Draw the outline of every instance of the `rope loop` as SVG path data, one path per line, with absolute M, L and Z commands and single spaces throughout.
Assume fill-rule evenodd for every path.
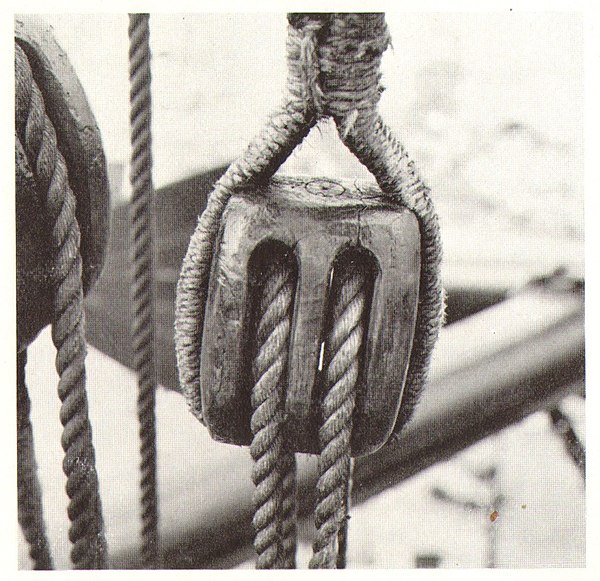
M 342 14 L 289 14 L 287 49 L 288 67 L 288 101 L 247 149 L 244 155 L 230 166 L 211 194 L 190 242 L 178 283 L 176 301 L 175 339 L 180 383 L 192 412 L 202 421 L 202 408 L 200 384 L 200 355 L 209 277 L 215 242 L 224 210 L 230 198 L 239 188 L 268 181 L 321 117 L 333 117 L 342 141 L 375 178 L 384 195 L 391 201 L 412 211 L 419 222 L 421 238 L 421 269 L 418 312 L 404 395 L 394 431 L 398 432 L 411 416 L 425 382 L 431 354 L 443 320 L 444 296 L 440 278 L 441 248 L 438 220 L 430 196 L 407 153 L 380 117 L 377 108 L 382 91 L 380 66 L 383 54 L 391 42 L 383 13 Z M 351 333 L 355 349 L 348 361 L 347 374 L 338 376 L 339 359 L 332 355 L 330 389 L 323 403 L 322 448 L 317 514 L 318 531 L 311 568 L 344 567 L 346 559 L 348 508 L 351 473 L 350 449 L 351 417 L 354 404 L 354 378 L 358 355 L 363 292 L 357 278 L 347 282 L 340 292 L 352 304 L 353 324 L 344 323 L 343 328 Z M 254 472 L 258 488 L 257 525 L 260 566 L 277 566 L 282 540 L 275 513 L 281 510 L 281 465 L 273 458 L 281 456 L 278 428 L 269 432 L 269 450 L 255 448 L 256 471 L 270 457 L 270 464 L 264 473 Z M 267 402 L 275 411 L 279 405 L 279 393 L 274 392 Z M 274 412 L 269 418 L 278 426 L 281 418 Z M 345 315 L 345 306 L 338 312 L 339 324 Z M 262 426 L 256 425 L 255 437 L 262 434 Z M 335 353 L 337 336 L 330 341 Z M 340 348 L 349 349 L 343 341 Z
M 16 134 L 17 150 L 22 147 L 34 178 L 38 195 L 49 225 L 49 246 L 52 258 L 51 278 L 53 307 L 52 339 L 57 351 L 55 365 L 59 375 L 58 394 L 61 401 L 60 419 L 64 428 L 61 441 L 64 452 L 63 470 L 67 478 L 66 491 L 69 498 L 68 515 L 71 522 L 68 539 L 74 544 L 70 555 L 76 569 L 98 569 L 106 567 L 106 544 L 91 428 L 88 415 L 85 367 L 86 346 L 84 325 L 81 236 L 76 214 L 76 198 L 71 188 L 65 160 L 58 146 L 56 132 L 46 112 L 43 95 L 34 78 L 28 58 L 19 44 L 15 42 L 16 116 Z
M 431 354 L 444 319 L 445 298 L 440 275 L 442 255 L 438 218 L 431 200 L 429 188 L 423 183 L 408 153 L 379 115 L 378 105 L 382 91 L 380 66 L 383 54 L 392 41 L 383 13 L 335 13 L 331 14 L 288 14 L 288 87 L 292 98 L 303 103 L 305 108 L 317 117 L 333 117 L 341 140 L 375 178 L 383 193 L 412 211 L 419 220 L 421 235 L 421 261 L 420 294 L 414 342 L 406 382 L 407 386 L 394 432 L 398 432 L 412 415 L 426 380 Z

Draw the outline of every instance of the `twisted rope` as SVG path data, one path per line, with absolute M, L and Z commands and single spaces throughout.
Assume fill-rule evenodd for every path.
M 297 511 L 296 495 L 297 493 L 297 468 L 295 456 L 293 452 L 284 450 L 281 460 L 282 486 L 282 501 L 280 519 L 281 553 L 280 564 L 280 568 L 285 569 L 296 569 L 297 534 L 297 523 L 296 525 Z
M 58 394 L 61 401 L 60 419 L 64 429 L 61 442 L 64 452 L 63 471 L 67 477 L 66 490 L 69 498 L 68 515 L 71 522 L 68 539 L 74 544 L 70 555 L 76 569 L 104 568 L 106 564 L 106 549 L 91 429 L 85 385 L 85 348 L 82 279 L 82 261 L 80 251 L 80 233 L 75 214 L 76 199 L 69 185 L 66 164 L 58 148 L 54 127 L 46 114 L 42 95 L 34 80 L 27 57 L 19 45 L 15 45 L 16 117 L 17 136 L 23 145 L 33 172 L 40 197 L 44 202 L 48 220 L 52 227 L 49 243 L 54 260 L 52 271 L 54 314 L 52 325 L 52 340 L 57 350 L 56 368 L 59 375 Z
M 224 209 L 229 199 L 240 187 L 269 179 L 321 117 L 333 117 L 343 142 L 373 174 L 382 190 L 392 201 L 413 211 L 420 223 L 422 264 L 419 301 L 414 342 L 407 375 L 407 386 L 394 431 L 398 432 L 410 417 L 425 381 L 431 353 L 443 320 L 444 298 L 440 280 L 441 245 L 437 217 L 429 197 L 429 190 L 421 181 L 406 152 L 379 117 L 377 106 L 382 91 L 380 67 L 381 58 L 390 41 L 383 14 L 290 14 L 287 45 L 289 102 L 270 121 L 259 137 L 251 143 L 243 157 L 231 165 L 225 175 L 217 182 L 190 242 L 178 282 L 176 304 L 175 339 L 180 383 L 192 412 L 202 421 L 202 409 L 199 379 L 199 359 L 209 272 L 216 237 Z M 340 378 L 343 385 L 352 394 L 334 396 L 336 389 L 326 396 L 323 405 L 324 424 L 321 430 L 324 453 L 321 459 L 320 500 L 318 508 L 318 534 L 311 566 L 344 566 L 347 541 L 347 520 L 351 465 L 349 447 L 353 390 Z M 263 537 L 269 538 L 269 559 L 275 563 L 273 544 L 276 533 L 270 527 Z M 278 454 L 279 440 L 273 436 L 269 449 L 272 454 Z M 266 516 L 277 501 L 260 516 L 270 523 Z M 337 561 L 332 555 L 337 535 Z M 339 416 L 341 427 L 329 420 Z M 278 482 L 282 477 L 280 473 L 272 478 Z M 276 475 L 274 462 L 270 467 Z
M 293 283 L 290 270 L 280 265 L 269 272 L 259 294 L 258 312 L 260 316 L 256 333 L 256 353 L 252 368 L 254 383 L 251 398 L 253 413 L 251 420 L 253 439 L 250 450 L 254 463 L 252 477 L 256 490 L 254 495 L 255 511 L 253 522 L 256 532 L 254 544 L 257 556 L 256 569 L 268 569 L 277 567 L 294 568 L 296 541 L 295 518 L 295 459 L 293 453 L 285 451 L 282 432 L 285 407 L 285 393 L 288 350 L 293 294 Z
M 158 529 L 156 425 L 155 412 L 156 372 L 154 362 L 154 331 L 153 314 L 151 213 L 153 189 L 152 178 L 151 136 L 151 117 L 149 23 L 149 14 L 129 14 L 129 34 L 130 44 L 129 55 L 130 95 L 131 109 L 130 114 L 132 150 L 131 169 L 132 200 L 130 206 L 133 274 L 132 297 L 134 313 L 132 329 L 134 353 L 134 363 L 138 376 L 138 388 L 137 411 L 139 426 L 140 448 L 142 543 L 142 557 L 146 568 L 157 568 L 159 559 Z
M 53 564 L 46 532 L 43 514 L 41 485 L 38 478 L 32 427 L 30 419 L 31 404 L 25 380 L 25 367 L 28 353 L 24 350 L 17 355 L 17 479 L 18 501 L 18 520 L 26 540 L 29 545 L 29 554 L 35 570 L 53 570 Z
M 350 503 L 352 488 L 353 460 L 350 458 L 349 473 L 346 483 L 344 510 L 345 517 L 340 526 L 337 537 L 338 547 L 336 562 L 336 569 L 345 569 L 347 565 L 348 537 Z
M 345 552 L 347 545 L 347 525 L 351 468 L 351 445 L 352 417 L 355 401 L 355 390 L 360 368 L 359 354 L 365 330 L 365 280 L 357 267 L 353 267 L 336 279 L 334 274 L 332 317 L 333 324 L 325 345 L 325 355 L 327 363 L 326 382 L 327 388 L 321 407 L 323 422 L 319 430 L 321 453 L 319 457 L 319 478 L 317 484 L 317 504 L 315 512 L 315 524 L 317 528 L 317 535 L 313 544 L 313 556 L 310 562 L 310 568 L 334 568 L 345 563 Z
M 315 122 L 314 116 L 307 112 L 302 101 L 292 99 L 271 117 L 260 135 L 251 142 L 242 157 L 230 165 L 227 171 L 216 184 L 191 238 L 178 281 L 175 310 L 175 342 L 180 384 L 191 411 L 199 420 L 203 422 L 199 377 L 200 355 L 209 272 L 214 250 L 214 244 L 224 209 L 233 193 L 243 186 L 268 180 L 308 133 Z M 278 566 L 292 569 L 295 565 L 296 537 L 295 512 L 295 479 L 296 467 L 293 455 L 276 453 L 282 463 L 277 469 L 277 478 L 282 480 L 281 491 L 276 493 L 280 500 L 281 511 L 275 533 L 269 525 L 264 525 L 267 529 L 255 543 L 259 556 L 257 567 Z M 254 523 L 258 530 L 264 531 L 262 522 L 270 523 L 267 509 L 255 516 Z M 271 538 L 277 536 L 277 551 L 273 550 Z M 259 482 L 260 476 L 255 467 L 254 481 Z M 263 506 L 261 499 L 257 498 L 257 506 Z

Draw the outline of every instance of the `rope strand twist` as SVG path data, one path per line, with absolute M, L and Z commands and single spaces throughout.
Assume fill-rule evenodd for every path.
M 130 93 L 131 109 L 130 114 L 132 151 L 131 170 L 132 199 L 130 205 L 130 216 L 132 248 L 132 280 L 133 323 L 132 328 L 134 356 L 134 366 L 138 375 L 138 388 L 137 411 L 139 426 L 140 450 L 142 542 L 142 558 L 146 568 L 157 568 L 159 560 L 157 479 L 156 422 L 155 416 L 156 376 L 154 352 L 154 336 L 152 274 L 152 235 L 151 212 L 153 191 L 151 145 L 151 117 L 149 23 L 149 14 L 129 14 L 129 31 Z
M 403 400 L 394 430 L 395 435 L 411 416 L 425 382 L 431 354 L 444 317 L 444 295 L 440 280 L 441 246 L 438 221 L 428 189 L 422 182 L 409 156 L 380 117 L 377 108 L 382 91 L 380 65 L 382 56 L 391 41 L 383 14 L 290 14 L 287 45 L 288 65 L 288 102 L 268 123 L 260 136 L 251 143 L 243 156 L 232 164 L 216 185 L 191 239 L 178 282 L 176 304 L 175 338 L 180 383 L 192 412 L 202 421 L 202 409 L 199 373 L 199 360 L 209 273 L 216 238 L 225 206 L 236 190 L 269 179 L 320 118 L 333 117 L 342 141 L 375 178 L 384 195 L 391 201 L 412 211 L 419 221 L 421 237 L 421 271 L 418 309 L 413 343 Z M 338 566 L 344 566 L 345 558 L 348 495 L 350 484 L 350 461 L 346 442 L 351 428 L 346 424 L 332 432 L 334 424 L 328 421 L 336 408 L 343 418 L 351 417 L 351 388 L 330 412 L 324 409 L 323 441 L 322 476 L 316 547 L 311 566 L 336 566 L 331 554 L 332 539 L 338 534 Z M 335 454 L 329 444 L 329 436 L 335 443 Z M 275 438 L 272 446 L 280 446 Z
M 445 298 L 440 275 L 442 254 L 438 219 L 430 197 L 430 190 L 425 186 L 405 149 L 379 115 L 377 108 L 382 92 L 380 64 L 384 52 L 392 42 L 383 13 L 363 14 L 288 14 L 288 88 L 294 99 L 306 99 L 308 95 L 319 94 L 319 104 L 309 103 L 309 109 L 317 111 L 317 116 L 333 118 L 342 141 L 375 178 L 384 195 L 413 211 L 419 221 L 421 234 L 421 262 L 420 293 L 414 341 L 406 382 L 407 386 L 394 432 L 398 432 L 412 415 L 426 380 L 432 351 L 444 319 Z M 307 89 L 306 85 L 309 80 L 318 86 Z M 317 48 L 309 51 L 305 48 L 307 43 Z
M 256 334 L 256 353 L 252 368 L 254 383 L 251 400 L 253 411 L 251 422 L 253 437 L 250 452 L 254 462 L 252 478 L 256 488 L 254 497 L 255 511 L 253 522 L 256 532 L 254 545 L 258 556 L 256 569 L 268 569 L 278 567 L 293 568 L 295 557 L 295 511 L 293 506 L 295 494 L 295 461 L 293 453 L 285 451 L 282 431 L 284 415 L 287 360 L 293 294 L 293 283 L 290 270 L 280 266 L 268 273 L 260 291 L 258 308 L 259 318 Z
M 31 404 L 25 380 L 25 366 L 28 353 L 24 350 L 17 355 L 17 478 L 18 500 L 18 520 L 26 540 L 29 545 L 29 555 L 33 562 L 34 570 L 51 570 L 53 567 L 43 514 L 41 487 L 37 472 L 32 425 L 30 419 Z
M 319 478 L 317 484 L 317 504 L 315 512 L 315 524 L 317 528 L 317 535 L 313 545 L 313 556 L 310 562 L 310 568 L 334 568 L 345 563 L 346 535 L 346 526 L 348 514 L 348 500 L 351 472 L 351 447 L 352 415 L 355 403 L 357 382 L 360 369 L 360 352 L 365 331 L 365 309 L 366 303 L 365 280 L 357 267 L 341 274 L 342 281 L 336 281 L 336 272 L 332 289 L 333 301 L 330 333 L 325 343 L 326 379 L 326 390 L 321 407 L 323 421 L 319 431 L 321 450 L 319 458 Z
M 52 340 L 57 350 L 56 368 L 59 375 L 58 394 L 61 401 L 60 419 L 64 429 L 61 442 L 64 452 L 63 471 L 67 477 L 66 490 L 69 498 L 68 515 L 71 522 L 68 539 L 74 544 L 70 555 L 76 569 L 98 569 L 106 567 L 106 546 L 91 430 L 85 384 L 85 363 L 86 349 L 84 325 L 82 280 L 82 262 L 80 250 L 80 232 L 75 213 L 76 199 L 69 185 L 66 163 L 58 147 L 54 127 L 46 114 L 42 95 L 35 81 L 26 55 L 19 45 L 15 43 L 16 117 L 17 137 L 25 151 L 51 226 L 51 233 L 49 243 L 54 260 L 52 271 L 54 314 L 52 325 Z

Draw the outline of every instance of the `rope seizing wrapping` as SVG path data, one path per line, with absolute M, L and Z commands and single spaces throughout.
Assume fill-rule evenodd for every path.
M 258 556 L 256 569 L 285 568 L 294 568 L 296 544 L 295 509 L 295 459 L 293 453 L 286 451 L 282 432 L 284 420 L 288 349 L 294 291 L 294 287 L 290 269 L 279 265 L 266 274 L 264 283 L 259 290 L 258 319 L 256 334 L 256 352 L 252 367 L 254 385 L 251 396 L 252 409 L 251 428 L 254 437 L 249 451 L 254 461 L 252 478 L 256 488 L 254 497 L 255 511 L 253 522 L 256 533 L 254 545 Z
M 59 377 L 58 394 L 62 403 L 60 417 L 63 427 L 62 446 L 65 452 L 63 471 L 67 477 L 66 490 L 69 498 L 68 515 L 71 522 L 69 538 L 73 545 L 70 557 L 76 569 L 97 569 L 106 567 L 106 546 L 92 439 L 85 385 L 85 364 L 86 348 L 84 328 L 82 277 L 82 261 L 80 251 L 80 232 L 75 213 L 76 199 L 69 185 L 66 163 L 58 147 L 54 127 L 46 114 L 42 95 L 34 79 L 27 57 L 19 45 L 15 43 L 16 119 L 16 132 L 27 156 L 51 228 L 49 244 L 51 254 L 55 257 L 52 270 L 54 313 L 52 325 L 52 340 L 57 350 L 56 367 Z
M 17 354 L 17 479 L 18 501 L 18 520 L 26 540 L 29 545 L 29 555 L 32 560 L 34 570 L 53 570 L 53 564 L 43 516 L 42 497 L 41 487 L 37 472 L 32 425 L 30 419 L 31 404 L 25 380 L 25 366 L 28 353 L 24 350 Z
M 155 413 L 156 377 L 154 350 L 153 296 L 152 289 L 152 230 L 151 215 L 153 188 L 152 182 L 150 64 L 149 29 L 149 14 L 129 14 L 129 32 L 130 92 L 131 110 L 130 114 L 132 151 L 131 170 L 132 198 L 130 205 L 133 274 L 132 297 L 134 311 L 132 328 L 134 355 L 134 365 L 138 375 L 138 388 L 137 411 L 139 426 L 140 447 L 142 542 L 142 554 L 144 565 L 148 568 L 157 568 L 159 561 L 157 482 L 156 424 Z
M 315 524 L 317 528 L 317 536 L 313 545 L 313 556 L 310 562 L 310 568 L 343 568 L 345 561 L 349 492 L 351 473 L 351 448 L 352 414 L 354 409 L 356 393 L 355 389 L 360 369 L 360 352 L 365 332 L 365 307 L 366 299 L 365 278 L 354 264 L 350 269 L 338 276 L 334 272 L 334 283 L 332 287 L 333 303 L 331 317 L 332 325 L 325 344 L 326 380 L 326 390 L 321 407 L 323 420 L 319 432 L 321 451 L 319 458 L 319 478 L 317 484 L 317 504 L 315 512 Z

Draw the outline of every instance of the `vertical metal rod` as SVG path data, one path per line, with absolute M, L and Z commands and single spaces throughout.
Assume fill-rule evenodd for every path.
M 155 408 L 156 375 L 154 352 L 154 325 L 153 321 L 151 212 L 153 195 L 151 141 L 151 83 L 149 33 L 149 14 L 129 14 L 129 25 L 130 98 L 131 106 L 130 116 L 132 149 L 131 170 L 132 200 L 130 204 L 131 232 L 133 252 L 133 334 L 135 367 L 138 374 L 138 397 L 137 408 L 141 448 L 141 481 L 142 553 L 144 564 L 147 568 L 157 568 L 159 561 L 156 462 L 156 431 Z

